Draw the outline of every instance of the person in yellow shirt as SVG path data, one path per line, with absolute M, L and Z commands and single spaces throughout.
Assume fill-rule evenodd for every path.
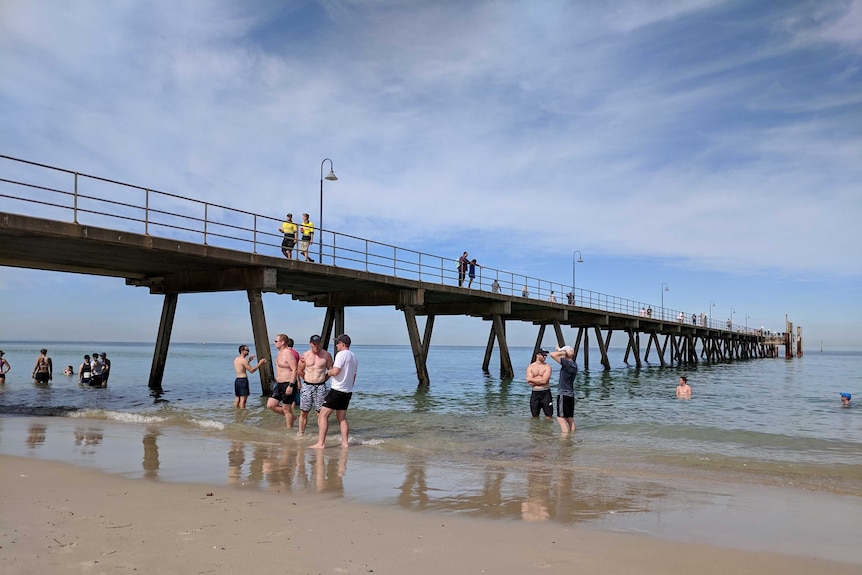
M 292 259 L 293 250 L 296 242 L 297 223 L 296 225 L 292 220 L 292 213 L 286 213 L 286 220 L 281 224 L 280 231 L 283 233 L 284 237 L 282 244 L 282 251 L 287 259 Z
M 308 256 L 308 251 L 309 247 L 313 241 L 314 228 L 314 224 L 309 221 L 309 214 L 305 213 L 302 215 L 303 219 L 300 228 L 300 243 L 299 252 L 305 259 L 305 261 L 314 262 L 314 260 Z

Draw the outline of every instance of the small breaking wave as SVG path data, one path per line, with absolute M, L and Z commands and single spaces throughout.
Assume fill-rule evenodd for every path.
M 190 423 L 194 424 L 202 428 L 206 429 L 210 429 L 220 431 L 224 431 L 226 427 L 224 423 L 217 421 L 211 420 L 207 420 L 191 419 Z
M 114 411 L 98 409 L 85 409 L 70 413 L 68 417 L 78 418 L 101 419 L 109 420 L 127 423 L 140 423 L 149 424 L 166 422 L 167 418 L 162 416 L 138 414 L 136 413 Z

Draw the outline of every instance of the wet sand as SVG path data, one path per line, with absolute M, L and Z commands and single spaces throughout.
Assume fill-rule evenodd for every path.
M 2 536 L 0 553 L 28 572 L 54 572 L 65 557 L 87 572 L 112 572 L 125 565 L 157 572 L 216 572 L 240 565 L 252 565 L 257 573 L 279 565 L 282 572 L 397 572 L 409 565 L 412 571 L 434 573 L 450 565 L 454 572 L 523 572 L 542 567 L 553 572 L 580 566 L 615 573 L 735 572 L 792 573 L 814 568 L 827 573 L 858 572 L 862 562 L 862 550 L 855 540 L 862 528 L 862 497 L 778 486 L 687 477 L 637 467 L 557 469 L 552 465 L 530 465 L 524 470 L 517 461 L 485 468 L 478 464 L 465 469 L 363 445 L 312 450 L 280 433 L 271 442 L 193 428 L 66 417 L 0 417 Z M 343 550 L 328 542 L 346 542 Z
M 176 484 L 124 478 L 67 464 L 0 455 L 3 518 L 0 533 L 0 556 L 8 572 L 23 574 L 78 572 L 94 574 L 126 572 L 159 573 L 342 573 L 520 573 L 540 571 L 547 573 L 596 572 L 624 574 L 807 574 L 815 572 L 825 575 L 857 574 L 860 566 L 819 559 L 682 543 L 557 524 L 484 520 L 429 512 L 418 513 L 383 507 L 359 505 L 341 498 L 267 492 L 202 484 Z

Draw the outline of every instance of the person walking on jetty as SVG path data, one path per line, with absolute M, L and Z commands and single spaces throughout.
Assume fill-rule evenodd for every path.
M 458 275 L 458 286 L 463 288 L 463 285 L 467 271 L 469 263 L 468 257 L 468 253 L 466 250 L 459 259 L 457 267 Z
M 313 242 L 313 237 L 315 229 L 314 224 L 309 221 L 309 213 L 302 213 L 302 222 L 300 226 L 300 240 L 299 253 L 304 257 L 305 261 L 314 263 L 314 260 L 308 256 L 309 247 Z
M 549 383 L 552 371 L 550 366 L 546 362 L 546 358 L 549 352 L 543 349 L 538 349 L 535 356 L 535 361 L 528 366 L 526 374 L 526 379 L 532 390 L 530 400 L 530 407 L 532 418 L 538 418 L 540 411 L 543 411 L 547 420 L 551 420 L 553 415 L 553 410 L 552 397 Z
M 4 352 L 0 349 L 0 385 L 5 384 L 6 374 L 11 370 L 11 366 L 8 361 L 4 357 Z
M 319 414 L 325 400 L 327 391 L 325 383 L 328 377 L 327 371 L 333 366 L 333 358 L 329 352 L 321 348 L 321 339 L 319 335 L 312 335 L 309 341 L 309 349 L 301 357 L 298 366 L 299 376 L 302 380 L 300 391 L 300 410 L 298 436 L 303 436 L 308 422 L 308 414 L 313 406 Z
M 254 358 L 254 355 L 249 355 L 250 350 L 247 345 L 241 344 L 238 348 L 239 355 L 234 359 L 233 364 L 235 372 L 235 399 L 233 404 L 235 408 L 246 408 L 247 399 L 250 394 L 250 389 L 248 377 L 248 373 L 254 373 L 266 362 L 266 358 L 261 359 L 256 366 L 252 367 L 250 363 Z
M 32 377 L 38 384 L 46 384 L 53 379 L 53 367 L 51 358 L 47 355 L 49 351 L 43 347 L 40 351 L 40 355 L 38 356 L 34 365 Z
M 574 349 L 570 346 L 565 346 L 550 353 L 551 358 L 561 365 L 557 403 L 557 420 L 564 436 L 575 432 L 574 413 L 575 398 L 574 387 L 574 380 L 578 370 L 574 357 Z
M 296 382 L 298 377 L 297 370 L 297 361 L 293 351 L 289 348 L 287 343 L 289 338 L 286 334 L 278 334 L 274 339 L 275 346 L 278 351 L 275 360 L 275 385 L 272 390 L 271 397 L 268 398 L 266 408 L 285 417 L 287 429 L 293 429 L 295 419 L 293 408 L 296 401 L 298 387 Z
M 282 252 L 287 259 L 292 259 L 293 252 L 296 241 L 296 235 L 298 227 L 292 220 L 292 213 L 286 213 L 286 219 L 282 224 L 279 229 L 283 235 Z
M 318 442 L 311 448 L 318 449 L 324 448 L 330 414 L 335 412 L 339 424 L 342 448 L 348 448 L 349 428 L 346 414 L 352 395 L 358 368 L 358 361 L 354 353 L 350 350 L 351 338 L 346 334 L 341 334 L 336 339 L 335 343 L 337 351 L 333 365 L 327 372 L 327 376 L 332 378 L 331 387 L 321 408 L 318 415 Z

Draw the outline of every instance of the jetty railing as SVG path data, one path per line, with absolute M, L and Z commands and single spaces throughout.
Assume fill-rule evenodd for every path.
M 0 210 L 63 221 L 223 248 L 281 257 L 281 219 L 154 189 L 0 154 Z M 628 299 L 531 276 L 483 266 L 476 266 L 476 276 L 472 283 L 473 289 L 610 312 L 756 335 L 760 330 L 738 326 L 668 308 L 653 308 L 650 303 Z M 337 266 L 441 285 L 459 285 L 458 259 L 436 255 L 355 236 L 334 230 L 315 228 L 314 242 L 322 242 L 322 264 Z M 463 280 L 464 288 L 469 282 L 468 274 Z

